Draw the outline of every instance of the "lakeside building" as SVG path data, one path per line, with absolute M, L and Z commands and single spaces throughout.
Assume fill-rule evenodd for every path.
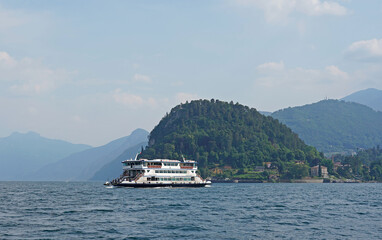
M 320 176 L 324 178 L 328 178 L 329 176 L 327 169 L 328 168 L 324 166 L 320 166 L 318 165 L 311 168 L 311 176 L 314 177 L 318 177 Z M 319 171 L 321 168 L 321 174 Z
M 271 168 L 272 164 L 272 162 L 264 162 L 263 165 L 267 168 Z
M 334 171 L 338 171 L 336 170 L 340 167 L 343 167 L 342 163 L 340 162 L 334 162 L 333 167 Z

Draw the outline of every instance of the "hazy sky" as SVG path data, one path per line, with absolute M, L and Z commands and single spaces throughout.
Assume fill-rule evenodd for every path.
M 340 98 L 359 90 L 372 87 L 382 89 L 382 1 L 378 0 L 203 0 L 183 1 L 179 0 L 93 1 L 37 1 L 0 1 L 0 138 L 15 132 L 35 131 L 43 136 L 96 146 L 129 134 L 136 128 L 143 128 L 150 131 L 171 108 L 186 100 L 204 98 L 238 102 L 263 111 L 274 111 L 282 108 L 315 102 L 325 98 Z

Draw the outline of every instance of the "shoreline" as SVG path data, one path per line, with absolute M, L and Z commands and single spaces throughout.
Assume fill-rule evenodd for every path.
M 277 181 L 264 181 L 252 179 L 232 179 L 226 180 L 214 179 L 210 181 L 213 183 L 380 183 L 382 182 L 372 181 L 364 181 L 349 179 L 344 180 L 338 179 L 288 179 Z

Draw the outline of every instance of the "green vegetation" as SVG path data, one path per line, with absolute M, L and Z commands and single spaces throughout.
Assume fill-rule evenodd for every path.
M 355 152 L 361 148 L 370 148 L 377 145 L 382 145 L 382 112 L 377 112 L 366 106 L 360 104 L 335 100 L 326 100 L 316 103 L 299 107 L 289 108 L 274 112 L 271 116 L 279 120 L 288 126 L 295 132 L 308 144 L 313 146 L 328 155 L 335 153 L 344 153 L 349 154 Z
M 148 147 L 141 153 L 140 158 L 160 158 L 181 159 L 182 155 L 189 159 L 193 159 L 198 161 L 202 176 L 231 177 L 258 179 L 269 179 L 276 175 L 283 178 L 300 178 L 309 175 L 308 167 L 319 164 L 325 158 L 315 148 L 307 145 L 294 133 L 287 127 L 271 117 L 267 117 L 261 114 L 254 109 L 243 105 L 212 100 L 200 100 L 176 106 L 160 122 L 150 134 Z M 263 167 L 265 162 L 271 162 L 273 168 L 256 172 L 256 168 Z
M 382 150 L 379 146 L 364 150 L 360 150 L 357 154 L 353 156 L 349 156 L 337 155 L 333 156 L 334 161 L 341 164 L 334 173 L 338 177 L 342 177 L 350 179 L 359 179 L 365 181 L 382 181 Z

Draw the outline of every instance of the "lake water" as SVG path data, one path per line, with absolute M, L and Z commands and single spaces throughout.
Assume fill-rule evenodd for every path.
M 187 189 L 183 188 L 165 189 L 146 189 L 106 188 L 100 183 L 24 182 L 0 182 L 0 239 L 209 239 L 382 239 L 382 184 L 223 184 L 214 184 L 209 188 Z

